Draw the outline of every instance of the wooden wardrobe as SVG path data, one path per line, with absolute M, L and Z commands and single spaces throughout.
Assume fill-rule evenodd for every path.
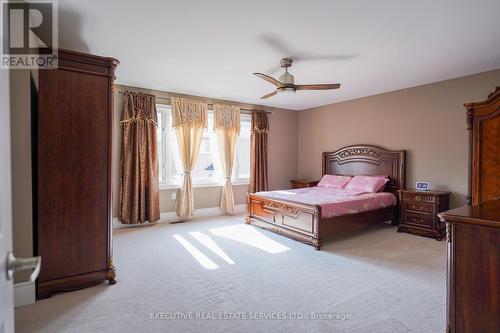
M 58 69 L 39 70 L 34 116 L 34 146 L 35 194 L 34 207 L 35 215 L 34 238 L 36 255 L 42 256 L 42 265 L 37 284 L 37 299 L 48 297 L 54 292 L 83 288 L 104 280 L 115 283 L 115 271 L 112 260 L 111 197 L 112 118 L 113 109 L 112 88 L 118 60 L 64 50 L 58 50 Z
M 469 199 L 473 205 L 493 199 L 500 198 L 500 86 L 496 90 L 489 95 L 487 100 L 477 103 L 471 103 L 465 104 L 467 111 L 467 124 L 469 132 L 470 154 L 470 178 Z
M 470 138 L 470 201 L 471 205 L 445 212 L 439 217 L 446 223 L 447 239 L 447 321 L 446 332 L 466 333 L 487 332 L 500 332 L 500 86 L 484 102 L 465 104 L 467 111 L 467 121 Z

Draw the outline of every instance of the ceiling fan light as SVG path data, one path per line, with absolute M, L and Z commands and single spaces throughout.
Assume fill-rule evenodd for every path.
M 296 90 L 292 87 L 282 87 L 277 89 L 277 92 L 281 94 L 295 94 L 296 92 Z

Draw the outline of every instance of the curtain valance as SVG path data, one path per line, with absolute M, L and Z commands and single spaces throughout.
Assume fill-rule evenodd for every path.
M 193 100 L 171 97 L 172 123 L 172 127 L 175 128 L 183 127 L 184 128 L 207 128 L 207 111 L 208 107 L 207 103 Z
M 126 125 L 133 123 L 150 123 L 157 127 L 157 118 L 155 96 L 149 94 L 141 93 L 126 92 L 124 99 L 124 111 L 123 109 L 121 124 Z
M 252 112 L 252 133 L 269 133 L 269 126 L 267 114 L 265 111 L 255 110 L 253 111 Z
M 230 130 L 235 130 L 238 135 L 240 131 L 240 107 L 232 105 L 228 105 L 214 104 L 213 108 L 214 112 L 214 122 L 213 129 L 215 130 L 219 129 Z

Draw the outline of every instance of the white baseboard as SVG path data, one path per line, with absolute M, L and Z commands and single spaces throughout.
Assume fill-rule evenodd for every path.
M 19 283 L 14 285 L 14 304 L 15 308 L 27 305 L 34 304 L 36 300 L 35 299 L 35 284 L 31 282 L 25 282 Z
M 196 209 L 193 217 L 187 220 L 194 220 L 202 218 L 210 217 L 219 216 L 225 215 L 222 210 L 218 207 L 211 207 L 209 208 Z M 188 221 L 177 216 L 175 212 L 165 212 L 160 214 L 160 220 L 154 223 L 172 223 L 184 221 Z M 136 227 L 149 224 L 148 222 L 141 224 L 133 224 L 129 225 L 120 223 L 117 217 L 113 217 L 113 229 L 127 228 L 132 227 Z M 234 211 L 231 215 L 238 215 L 246 212 L 247 204 L 240 204 L 234 206 Z

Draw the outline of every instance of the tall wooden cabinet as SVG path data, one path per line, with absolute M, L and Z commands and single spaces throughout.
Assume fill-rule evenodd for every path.
M 500 86 L 496 90 L 489 95 L 487 100 L 477 103 L 471 103 L 465 104 L 467 111 L 467 127 L 469 131 L 470 153 L 470 175 L 469 194 L 472 205 L 477 205 L 482 202 L 500 197 Z
M 447 321 L 446 332 L 461 333 L 500 332 L 500 86 L 483 102 L 466 104 L 468 129 L 470 133 L 471 155 L 471 178 L 470 185 L 472 205 L 448 211 L 440 215 L 441 221 L 446 222 L 447 240 Z
M 43 258 L 37 285 L 37 298 L 50 297 L 53 292 L 83 288 L 104 280 L 115 283 L 115 272 L 112 259 L 111 200 L 112 112 L 112 87 L 118 60 L 63 50 L 59 50 L 58 69 L 38 70 L 37 109 L 35 113 L 36 123 L 34 130 L 36 139 L 34 163 L 35 177 L 35 253 Z

